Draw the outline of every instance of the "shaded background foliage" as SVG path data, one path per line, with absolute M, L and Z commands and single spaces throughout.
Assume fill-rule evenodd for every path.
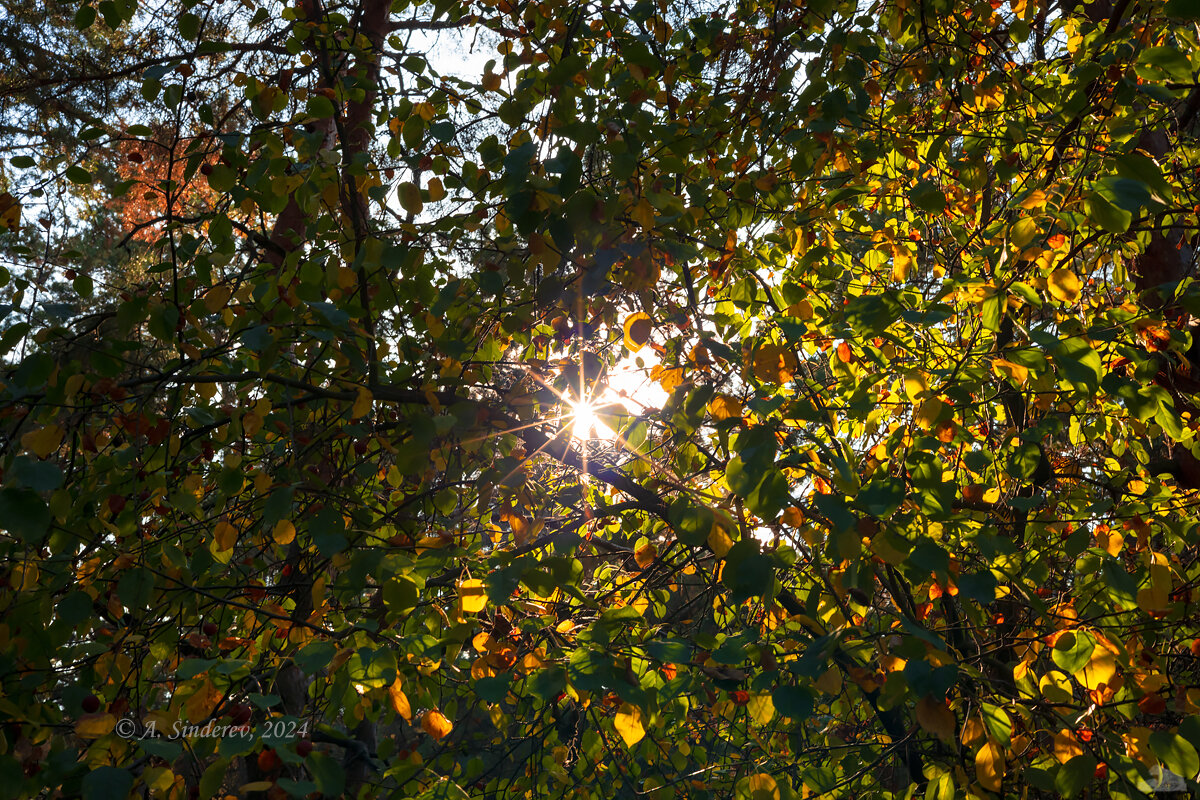
M 0 50 L 14 66 L 0 78 L 1 305 L 0 484 L 0 788 L 12 796 L 740 796 L 1138 796 L 1200 772 L 1197 583 L 1195 313 L 1197 13 L 1189 2 L 566 3 L 210 2 L 150 5 L 8 3 L 0 14 Z M 155 735 L 206 723 L 250 726 L 247 736 Z M 594 413 L 617 437 L 576 436 Z

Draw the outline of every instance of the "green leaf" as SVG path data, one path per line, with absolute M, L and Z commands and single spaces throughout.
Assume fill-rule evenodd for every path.
M 1082 669 L 1088 662 L 1095 648 L 1095 642 L 1089 635 L 1081 631 L 1065 631 L 1057 639 L 1051 654 L 1054 663 L 1067 673 L 1072 674 Z
M 84 778 L 82 784 L 82 796 L 84 800 L 127 800 L 133 786 L 133 776 L 128 770 L 110 766 L 102 766 L 91 769 Z
M 1169 770 L 1189 780 L 1194 780 L 1200 772 L 1200 757 L 1191 742 L 1176 733 L 1164 730 L 1151 731 L 1149 742 L 1150 750 L 1162 763 Z
M 72 165 L 65 170 L 64 174 L 67 179 L 73 183 L 79 185 L 86 185 L 92 183 L 92 176 L 88 171 L 77 165 Z
M 306 104 L 306 108 L 308 115 L 314 118 L 319 119 L 329 118 L 334 116 L 336 112 L 333 102 L 328 98 L 322 95 L 317 94 L 313 94 L 308 97 Z
M 328 797 L 338 797 L 342 795 L 345 789 L 345 771 L 339 762 L 325 752 L 315 751 L 305 760 L 320 793 Z
M 97 14 L 95 8 L 90 5 L 80 5 L 74 16 L 73 23 L 77 30 L 83 31 L 92 26 L 95 21 Z
M 1164 7 L 1164 12 L 1167 16 L 1184 21 L 1195 21 L 1200 20 L 1200 3 L 1196 0 L 1168 0 Z
M 855 500 L 857 505 L 871 515 L 876 517 L 885 518 L 889 516 L 899 508 L 906 495 L 907 487 L 901 478 L 882 477 L 871 479 L 858 493 Z
M 1120 234 L 1128 230 L 1132 222 L 1132 213 L 1118 206 L 1098 192 L 1092 192 L 1085 201 L 1085 208 L 1090 219 L 1101 228 L 1112 233 Z
M 178 26 L 180 34 L 184 40 L 193 41 L 197 38 L 201 22 L 200 17 L 192 13 L 183 13 L 178 20 Z
M 772 699 L 776 709 L 781 715 L 791 718 L 797 724 L 809 718 L 813 714 L 815 699 L 811 691 L 803 687 L 791 685 L 784 685 L 776 688 L 772 694 Z
M 1147 80 L 1158 80 L 1171 79 L 1181 82 L 1193 81 L 1193 73 L 1188 55 L 1175 47 L 1160 46 L 1147 48 L 1139 54 L 1135 70 L 1139 76 Z
M 1094 776 L 1097 763 L 1096 759 L 1090 755 L 1085 753 L 1074 757 L 1059 767 L 1054 779 L 1054 786 L 1061 796 L 1068 798 L 1074 797 L 1091 782 Z
M 707 542 L 715 523 L 715 515 L 712 509 L 705 506 L 697 505 L 687 498 L 682 497 L 675 500 L 669 508 L 669 518 L 679 540 L 691 546 L 697 547 L 702 546 Z
M 50 511 L 37 493 L 29 489 L 5 488 L 0 491 L 0 528 L 4 529 L 21 539 L 28 542 L 36 541 L 47 532 L 51 519 Z

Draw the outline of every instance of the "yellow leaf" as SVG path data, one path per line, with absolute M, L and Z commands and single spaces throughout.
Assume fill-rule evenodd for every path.
M 203 298 L 203 303 L 206 310 L 210 313 L 215 313 L 224 307 L 228 302 L 232 294 L 232 288 L 226 285 L 221 285 L 210 288 L 205 294 Z
M 352 408 L 351 416 L 356 419 L 366 417 L 370 412 L 373 400 L 373 395 L 369 390 L 363 387 L 357 387 L 357 396 Z
M 262 792 L 272 788 L 275 784 L 274 781 L 254 781 L 240 786 L 238 790 L 243 796 L 247 793 L 252 792 Z
M 911 253 L 905 247 L 898 245 L 892 245 L 892 280 L 896 282 L 903 282 L 907 280 L 911 271 L 913 260 Z
M 427 188 L 431 202 L 437 202 L 443 199 L 446 195 L 445 189 L 440 179 L 436 177 L 432 177 L 429 181 Z
M 1083 669 L 1075 673 L 1075 678 L 1086 688 L 1093 691 L 1097 690 L 1102 686 L 1108 686 L 1116 673 L 1116 662 L 1115 653 L 1098 644 L 1094 647 L 1091 657 Z
M 752 800 L 779 800 L 781 796 L 777 781 L 770 775 L 766 773 L 760 773 L 749 777 L 739 784 L 739 796 L 748 797 Z
M 1055 735 L 1053 743 L 1054 750 L 1052 755 L 1061 763 L 1065 763 L 1076 756 L 1083 754 L 1083 749 L 1081 745 L 1075 737 L 1070 731 L 1064 729 Z
M 765 726 L 774 718 L 776 711 L 771 694 L 766 692 L 751 695 L 746 707 L 751 720 L 755 724 L 759 726 Z
M 1044 208 L 1047 203 L 1047 197 L 1044 191 L 1040 189 L 1035 189 L 1019 204 L 1022 209 L 1035 211 Z
M 238 531 L 232 524 L 225 520 L 221 520 L 214 530 L 214 540 L 216 544 L 217 550 L 222 552 L 230 550 L 234 547 L 238 537 Z
M 407 721 L 411 721 L 412 715 L 410 702 L 401 687 L 401 682 L 398 677 L 389 688 L 388 693 L 389 701 L 392 707 L 400 717 Z
M 960 740 L 963 745 L 969 747 L 973 746 L 978 742 L 984 739 L 987 734 L 981 719 L 976 713 L 966 718 L 960 734 Z
M 741 401 L 728 395 L 718 394 L 708 403 L 708 409 L 714 420 L 720 421 L 728 419 L 741 418 L 743 411 L 743 406 Z
M 793 304 L 786 309 L 786 314 L 789 316 L 797 317 L 803 320 L 811 320 L 814 314 L 814 309 L 811 303 L 807 300 L 802 300 Z
M 925 401 L 921 406 L 915 416 L 916 422 L 923 428 L 929 428 L 936 422 L 944 407 L 944 403 L 940 399 L 933 397 Z
M 652 329 L 652 321 L 648 314 L 637 312 L 626 317 L 623 326 L 625 346 L 633 352 L 637 352 L 648 343 Z
M 52 424 L 38 430 L 27 433 L 20 439 L 23 446 L 41 458 L 45 458 L 57 449 L 63 438 L 63 430 L 59 426 Z
M 778 344 L 772 343 L 767 343 L 760 346 L 755 352 L 752 365 L 753 373 L 760 381 L 784 384 L 791 380 L 798 367 L 798 362 L 794 352 Z
M 1081 290 L 1081 285 L 1078 277 L 1072 271 L 1065 269 L 1056 269 L 1047 276 L 1047 287 L 1052 296 L 1063 302 L 1073 302 L 1079 297 Z
M 110 713 L 84 715 L 78 720 L 75 727 L 75 732 L 79 737 L 87 739 L 95 739 L 106 735 L 113 731 L 117 721 L 115 716 Z
M 156 796 L 160 793 L 165 793 L 174 785 L 176 776 L 171 769 L 164 767 L 148 767 L 143 770 L 142 777 L 147 787 L 153 791 Z
M 263 418 L 258 414 L 250 410 L 241 417 L 241 422 L 244 433 L 249 436 L 253 436 L 262 428 L 263 422 Z
M 18 200 L 8 192 L 0 193 L 0 228 L 4 228 L 10 231 L 14 231 L 18 229 L 20 225 L 20 220 L 21 206 Z
M 614 719 L 615 729 L 625 742 L 626 746 L 631 748 L 645 736 L 645 730 L 642 720 L 642 714 L 640 709 L 626 702 L 622 704 Z
M 927 731 L 948 744 L 953 741 L 956 724 L 956 718 L 953 711 L 946 706 L 945 702 L 925 696 L 916 705 L 916 717 L 919 724 Z
M 636 562 L 641 569 L 646 569 L 653 563 L 657 556 L 657 549 L 652 543 L 647 543 L 636 549 L 634 554 Z
M 682 384 L 686 376 L 686 371 L 681 367 L 665 367 L 657 366 L 652 369 L 651 375 L 652 379 L 657 380 L 664 391 L 669 394 Z
M 1139 607 L 1144 611 L 1151 612 L 1162 612 L 1168 609 L 1170 592 L 1172 587 L 1171 571 L 1165 556 L 1160 553 L 1149 552 L 1149 585 L 1139 590 L 1137 598 Z
M 1105 530 L 1099 530 L 1095 531 L 1094 535 L 1098 546 L 1111 556 L 1116 556 L 1120 553 L 1124 540 L 1123 534 L 1116 530 L 1110 528 Z
M 785 509 L 781 517 L 781 521 L 788 526 L 795 528 L 799 528 L 803 523 L 805 519 L 803 512 L 799 507 L 791 506 Z
M 714 525 L 711 529 L 707 539 L 708 546 L 718 558 L 724 558 L 733 547 L 733 541 L 726 531 L 719 525 Z
M 487 596 L 482 579 L 468 579 L 460 582 L 458 589 L 461 606 L 464 613 L 476 613 L 482 611 L 487 605 Z
M 421 722 L 421 726 L 424 731 L 436 739 L 440 740 L 446 736 L 452 731 L 453 727 L 452 723 L 439 711 L 434 710 L 430 710 L 423 715 Z
M 640 225 L 645 230 L 649 230 L 653 229 L 656 217 L 654 207 L 643 197 L 634 207 L 630 212 L 630 217 Z
M 1022 249 L 1029 245 L 1040 232 L 1036 222 L 1030 217 L 1023 217 L 1011 226 L 1009 233 L 1009 237 L 1010 243 L 1018 249 Z
M 15 566 L 11 572 L 9 583 L 19 591 L 30 591 L 36 587 L 40 576 L 40 570 L 37 564 L 31 561 L 26 563 Z
M 206 719 L 214 711 L 223 694 L 206 678 L 187 699 L 184 704 L 184 708 L 187 719 L 194 723 L 199 723 Z
M 976 776 L 981 786 L 989 791 L 998 792 L 1000 789 L 1005 770 L 1005 763 L 1003 749 L 995 742 L 990 740 L 977 752 L 975 760 Z
M 404 210 L 413 215 L 419 215 L 423 209 L 423 204 L 419 187 L 415 184 L 411 182 L 403 182 L 397 188 L 398 197 Z
M 1028 380 L 1029 373 L 1028 369 L 1020 365 L 1002 358 L 998 358 L 992 360 L 992 369 L 998 375 L 1008 377 L 1018 384 L 1023 386 Z
M 924 373 L 913 371 L 905 375 L 904 380 L 904 391 L 906 396 L 911 400 L 918 400 L 922 398 L 928 389 L 927 379 Z
M 296 532 L 294 525 L 290 520 L 279 520 L 274 526 L 272 532 L 273 537 L 276 543 L 280 545 L 288 545 L 294 540 Z
M 1039 689 L 1042 695 L 1048 702 L 1059 703 L 1070 703 L 1073 696 L 1073 688 L 1069 678 L 1066 674 L 1057 670 L 1051 670 L 1039 679 Z

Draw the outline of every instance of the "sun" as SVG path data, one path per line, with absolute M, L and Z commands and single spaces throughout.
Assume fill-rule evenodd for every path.
M 585 441 L 595 439 L 610 440 L 615 439 L 617 435 L 615 431 L 603 422 L 597 414 L 597 410 L 609 404 L 599 403 L 593 400 L 567 402 L 571 409 L 570 418 L 572 422 L 572 435 L 576 440 Z

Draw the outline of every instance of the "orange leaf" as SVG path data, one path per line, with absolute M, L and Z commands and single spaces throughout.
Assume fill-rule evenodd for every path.
M 424 714 L 421 720 L 421 726 L 424 731 L 436 739 L 440 740 L 449 734 L 453 728 L 453 724 L 440 711 L 434 710 L 430 710 Z

